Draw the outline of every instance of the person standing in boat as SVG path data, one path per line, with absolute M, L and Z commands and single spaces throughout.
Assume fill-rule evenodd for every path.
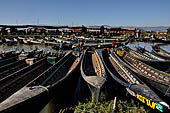
M 59 51 L 62 52 L 63 52 L 63 41 L 61 41 L 59 47 Z
M 115 48 L 115 44 L 116 44 L 114 40 L 112 43 L 112 48 Z
M 21 51 L 21 54 L 25 54 L 25 50 L 23 48 Z

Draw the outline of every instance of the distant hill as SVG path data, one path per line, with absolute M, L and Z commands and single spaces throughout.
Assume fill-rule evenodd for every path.
M 150 31 L 161 32 L 167 32 L 167 30 L 170 26 L 161 26 L 147 27 L 143 27 L 129 26 L 114 26 L 104 25 L 104 27 L 110 28 L 111 27 L 115 27 L 128 28 L 137 28 L 142 29 L 146 31 Z
M 155 27 L 137 27 L 146 31 L 150 31 L 161 32 L 167 32 L 167 30 L 170 26 L 159 26 Z

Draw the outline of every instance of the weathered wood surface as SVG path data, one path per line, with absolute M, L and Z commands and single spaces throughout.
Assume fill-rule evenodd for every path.
M 30 66 L 28 66 L 11 74 L 0 80 L 0 97 L 1 95 L 0 102 L 1 102 L 7 98 L 15 92 L 19 90 L 21 88 L 27 84 L 36 77 L 43 72 L 52 65 L 49 65 L 47 61 L 46 62 L 46 58 L 43 59 L 34 64 Z
M 29 99 L 38 95 L 39 95 L 44 92 L 48 92 L 49 91 L 45 88 L 41 86 L 37 86 L 33 87 L 25 87 L 15 93 L 7 99 L 4 101 L 0 103 L 0 112 L 4 111 L 2 110 L 7 110 L 11 108 L 12 107 L 16 106 L 17 108 L 17 105 L 18 105 L 19 108 L 19 106 L 18 103 L 19 104 L 23 103 L 25 101 L 29 100 Z
M 170 60 L 170 53 L 160 48 L 156 48 L 152 46 L 152 53 L 166 59 Z
M 150 81 L 149 84 L 150 84 L 154 87 L 160 91 L 164 94 L 165 94 L 170 97 L 170 90 L 167 89 L 170 87 L 170 74 L 160 71 L 140 61 L 132 57 L 130 54 L 126 53 L 124 57 L 121 59 L 125 62 L 126 66 L 132 70 L 140 76 L 141 77 L 146 79 L 143 80 L 147 79 L 145 80 Z M 155 85 L 154 83 L 153 85 L 151 81 L 158 83 Z M 157 86 L 159 86 L 166 87 L 163 89 Z

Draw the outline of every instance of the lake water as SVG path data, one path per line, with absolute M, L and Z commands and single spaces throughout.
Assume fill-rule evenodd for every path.
M 47 46 L 43 44 L 39 45 L 31 45 L 19 44 L 16 46 L 9 46 L 2 44 L 0 46 L 0 52 L 3 51 L 13 51 L 11 50 L 16 51 L 14 50 L 19 49 L 21 51 L 23 49 L 25 50 L 23 51 L 29 52 L 31 50 L 35 50 L 36 48 L 40 50 L 51 51 L 51 52 L 55 52 L 56 51 L 52 49 L 52 46 Z
M 139 42 L 135 42 L 133 43 L 129 43 L 128 46 L 132 49 L 136 50 L 136 47 L 140 46 L 141 47 L 145 47 L 145 49 L 151 52 L 152 51 L 152 47 L 153 43 Z M 170 44 L 165 44 L 167 45 L 161 45 L 160 47 L 166 51 L 168 51 L 170 54 Z M 154 44 L 156 44 L 155 42 Z M 157 44 L 159 44 L 158 42 Z
M 16 46 L 9 46 L 1 44 L 0 47 L 0 51 L 7 51 L 19 49 L 20 50 L 25 49 L 23 50 L 28 51 L 33 50 L 37 48 L 41 50 L 52 51 L 53 51 L 52 46 L 48 46 L 41 44 L 43 45 L 31 45 L 19 44 Z M 140 46 L 141 47 L 145 47 L 145 49 L 151 52 L 152 51 L 152 47 L 150 47 L 154 44 L 153 43 L 139 42 L 132 42 L 134 43 L 130 43 L 127 45 L 131 48 L 135 50 L 136 48 L 136 47 Z M 170 52 L 170 44 L 165 44 L 167 45 L 161 45 L 161 48 L 169 52 Z

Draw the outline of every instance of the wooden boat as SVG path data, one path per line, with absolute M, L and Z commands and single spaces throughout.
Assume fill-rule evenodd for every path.
M 17 38 L 13 38 L 13 45 L 16 46 L 18 42 L 18 39 Z
M 22 37 L 18 37 L 18 41 L 20 44 L 24 44 L 23 40 L 26 39 Z
M 32 58 L 28 58 L 24 60 L 24 59 L 15 63 L 13 63 L 18 65 L 18 66 L 14 67 L 13 68 L 13 64 L 12 64 L 7 65 L 4 67 L 0 67 L 4 70 L 4 68 L 8 68 L 8 70 L 3 71 L 0 76 L 1 77 L 0 82 L 0 92 L 4 92 L 2 93 L 0 93 L 1 99 L 0 97 L 0 102 L 7 98 L 8 97 L 21 88 L 33 79 L 43 72 L 52 65 L 53 65 L 50 61 L 49 63 L 46 55 L 40 55 L 43 53 L 39 52 L 38 53 L 40 54 L 34 54 L 34 57 Z M 63 56 L 58 56 L 60 57 L 56 57 L 56 60 L 60 59 Z M 15 70 L 18 69 L 20 70 Z
M 17 60 L 13 62 L 9 62 L 8 64 L 0 66 L 0 79 L 1 79 L 19 70 L 20 70 L 25 67 L 32 64 L 46 56 L 45 54 L 44 56 L 40 54 L 44 54 L 40 51 L 41 52 L 34 51 L 30 51 L 32 52 L 28 52 L 27 56 L 25 56 L 25 57 L 21 59 L 17 59 Z
M 168 61 L 160 57 L 155 55 L 148 51 L 144 48 L 140 47 L 138 47 L 136 48 L 138 52 L 148 57 L 149 57 L 154 60 L 163 61 Z
M 59 43 L 55 42 L 47 41 L 43 42 L 46 44 L 44 45 L 58 45 L 59 47 Z
M 26 58 L 24 59 L 15 61 L 15 62 L 10 63 L 6 65 L 1 66 L 0 69 L 0 79 L 1 79 L 9 75 L 10 74 L 14 73 L 14 72 L 23 68 L 27 66 L 26 61 L 25 63 Z
M 67 40 L 63 38 L 55 38 L 55 40 L 57 43 L 61 43 L 62 42 L 66 44 L 70 44 L 71 42 L 71 40 Z
M 158 42 L 166 44 L 170 44 L 170 40 L 157 39 L 151 41 L 154 42 Z
M 157 45 L 153 46 L 152 47 L 152 53 L 165 59 L 166 59 L 170 60 L 170 53 L 169 53 L 166 51 L 162 49 Z
M 101 59 L 98 54 L 97 51 L 89 49 L 85 49 L 87 50 L 84 50 L 84 55 L 81 63 L 80 70 L 81 70 L 81 74 L 83 78 L 87 83 L 92 95 L 92 102 L 96 101 L 95 102 L 97 103 L 98 101 L 100 90 L 103 84 L 105 83 L 106 79 L 106 75 L 105 71 L 104 66 L 102 63 Z
M 3 59 L 7 59 L 11 57 L 17 56 L 21 53 L 17 53 L 14 51 L 2 51 L 0 54 L 0 61 L 5 60 Z
M 170 73 L 170 60 L 166 60 L 156 56 L 145 50 L 141 50 L 142 48 L 138 51 L 135 51 L 127 47 L 124 47 L 124 48 L 126 51 L 127 52 L 136 59 L 137 59 L 145 63 L 150 66 L 162 71 L 169 73 Z M 144 52 L 139 52 L 142 51 Z
M 9 58 L 1 60 L 0 61 L 0 67 L 10 63 L 14 62 L 18 60 L 18 56 L 14 56 Z
M 30 44 L 40 44 L 42 43 L 37 40 L 33 39 L 29 40 L 28 42 L 28 40 L 26 41 Z
M 32 50 L 28 52 L 26 52 L 23 50 L 22 49 L 21 54 L 18 55 L 19 59 L 30 58 L 36 57 L 39 58 L 42 56 L 40 55 L 46 55 L 48 54 L 43 54 L 43 50 L 39 50 L 35 49 L 36 50 Z
M 17 91 L 32 80 L 47 69 L 48 68 L 52 65 L 46 61 L 48 60 L 45 58 L 44 58 L 39 61 L 33 64 L 30 62 L 32 65 L 29 65 L 17 71 L 6 76 L 1 79 L 0 80 L 0 93 L 1 91 L 0 96 L 1 96 L 0 101 L 1 102 Z
M 130 69 L 125 66 L 123 61 L 113 52 L 113 54 L 107 54 L 107 51 L 102 51 L 101 56 L 102 56 L 102 60 L 107 70 L 114 80 L 126 88 L 127 91 L 133 96 L 138 97 L 136 96 L 141 95 L 147 99 L 151 100 L 153 102 L 161 104 L 163 103 L 163 105 L 168 105 L 153 91 L 143 82 L 137 77 L 135 73 L 130 70 Z
M 73 73 L 75 69 L 77 69 L 80 63 L 81 57 L 81 56 L 78 57 L 72 54 L 72 52 L 68 52 L 70 53 L 66 53 L 66 55 L 56 63 L 47 70 L 41 74 L 36 76 L 36 78 L 26 85 L 21 89 L 8 98 L 0 104 L 0 112 L 6 112 L 15 111 L 15 112 L 19 110 L 20 112 L 21 108 L 24 112 L 26 112 L 34 109 L 30 109 L 30 108 L 36 105 L 36 109 L 39 105 L 40 107 L 43 103 L 47 103 L 50 97 L 51 99 L 55 94 L 56 90 L 57 92 L 57 88 L 66 78 L 70 77 L 71 73 Z M 25 109 L 26 106 L 29 109 Z M 29 104 L 29 108 L 28 106 Z
M 3 43 L 1 39 L 0 37 L 0 44 L 4 44 Z
M 143 80 L 147 82 L 158 90 L 164 94 L 164 96 L 168 96 L 170 99 L 170 74 L 160 71 L 140 61 L 136 59 L 127 52 L 126 52 L 122 49 L 117 51 L 117 55 L 118 53 L 120 57 L 125 63 L 127 67 L 134 71 L 136 73 L 142 78 L 143 78 Z M 122 55 L 119 53 L 123 52 L 123 55 Z
M 5 44 L 9 46 L 14 46 L 12 45 L 16 46 L 18 41 L 16 38 L 13 38 L 9 39 L 5 38 Z
M 28 41 L 25 39 L 23 39 L 23 44 L 28 44 Z
M 5 38 L 4 40 L 6 45 L 11 46 L 13 45 L 13 41 L 11 39 Z

